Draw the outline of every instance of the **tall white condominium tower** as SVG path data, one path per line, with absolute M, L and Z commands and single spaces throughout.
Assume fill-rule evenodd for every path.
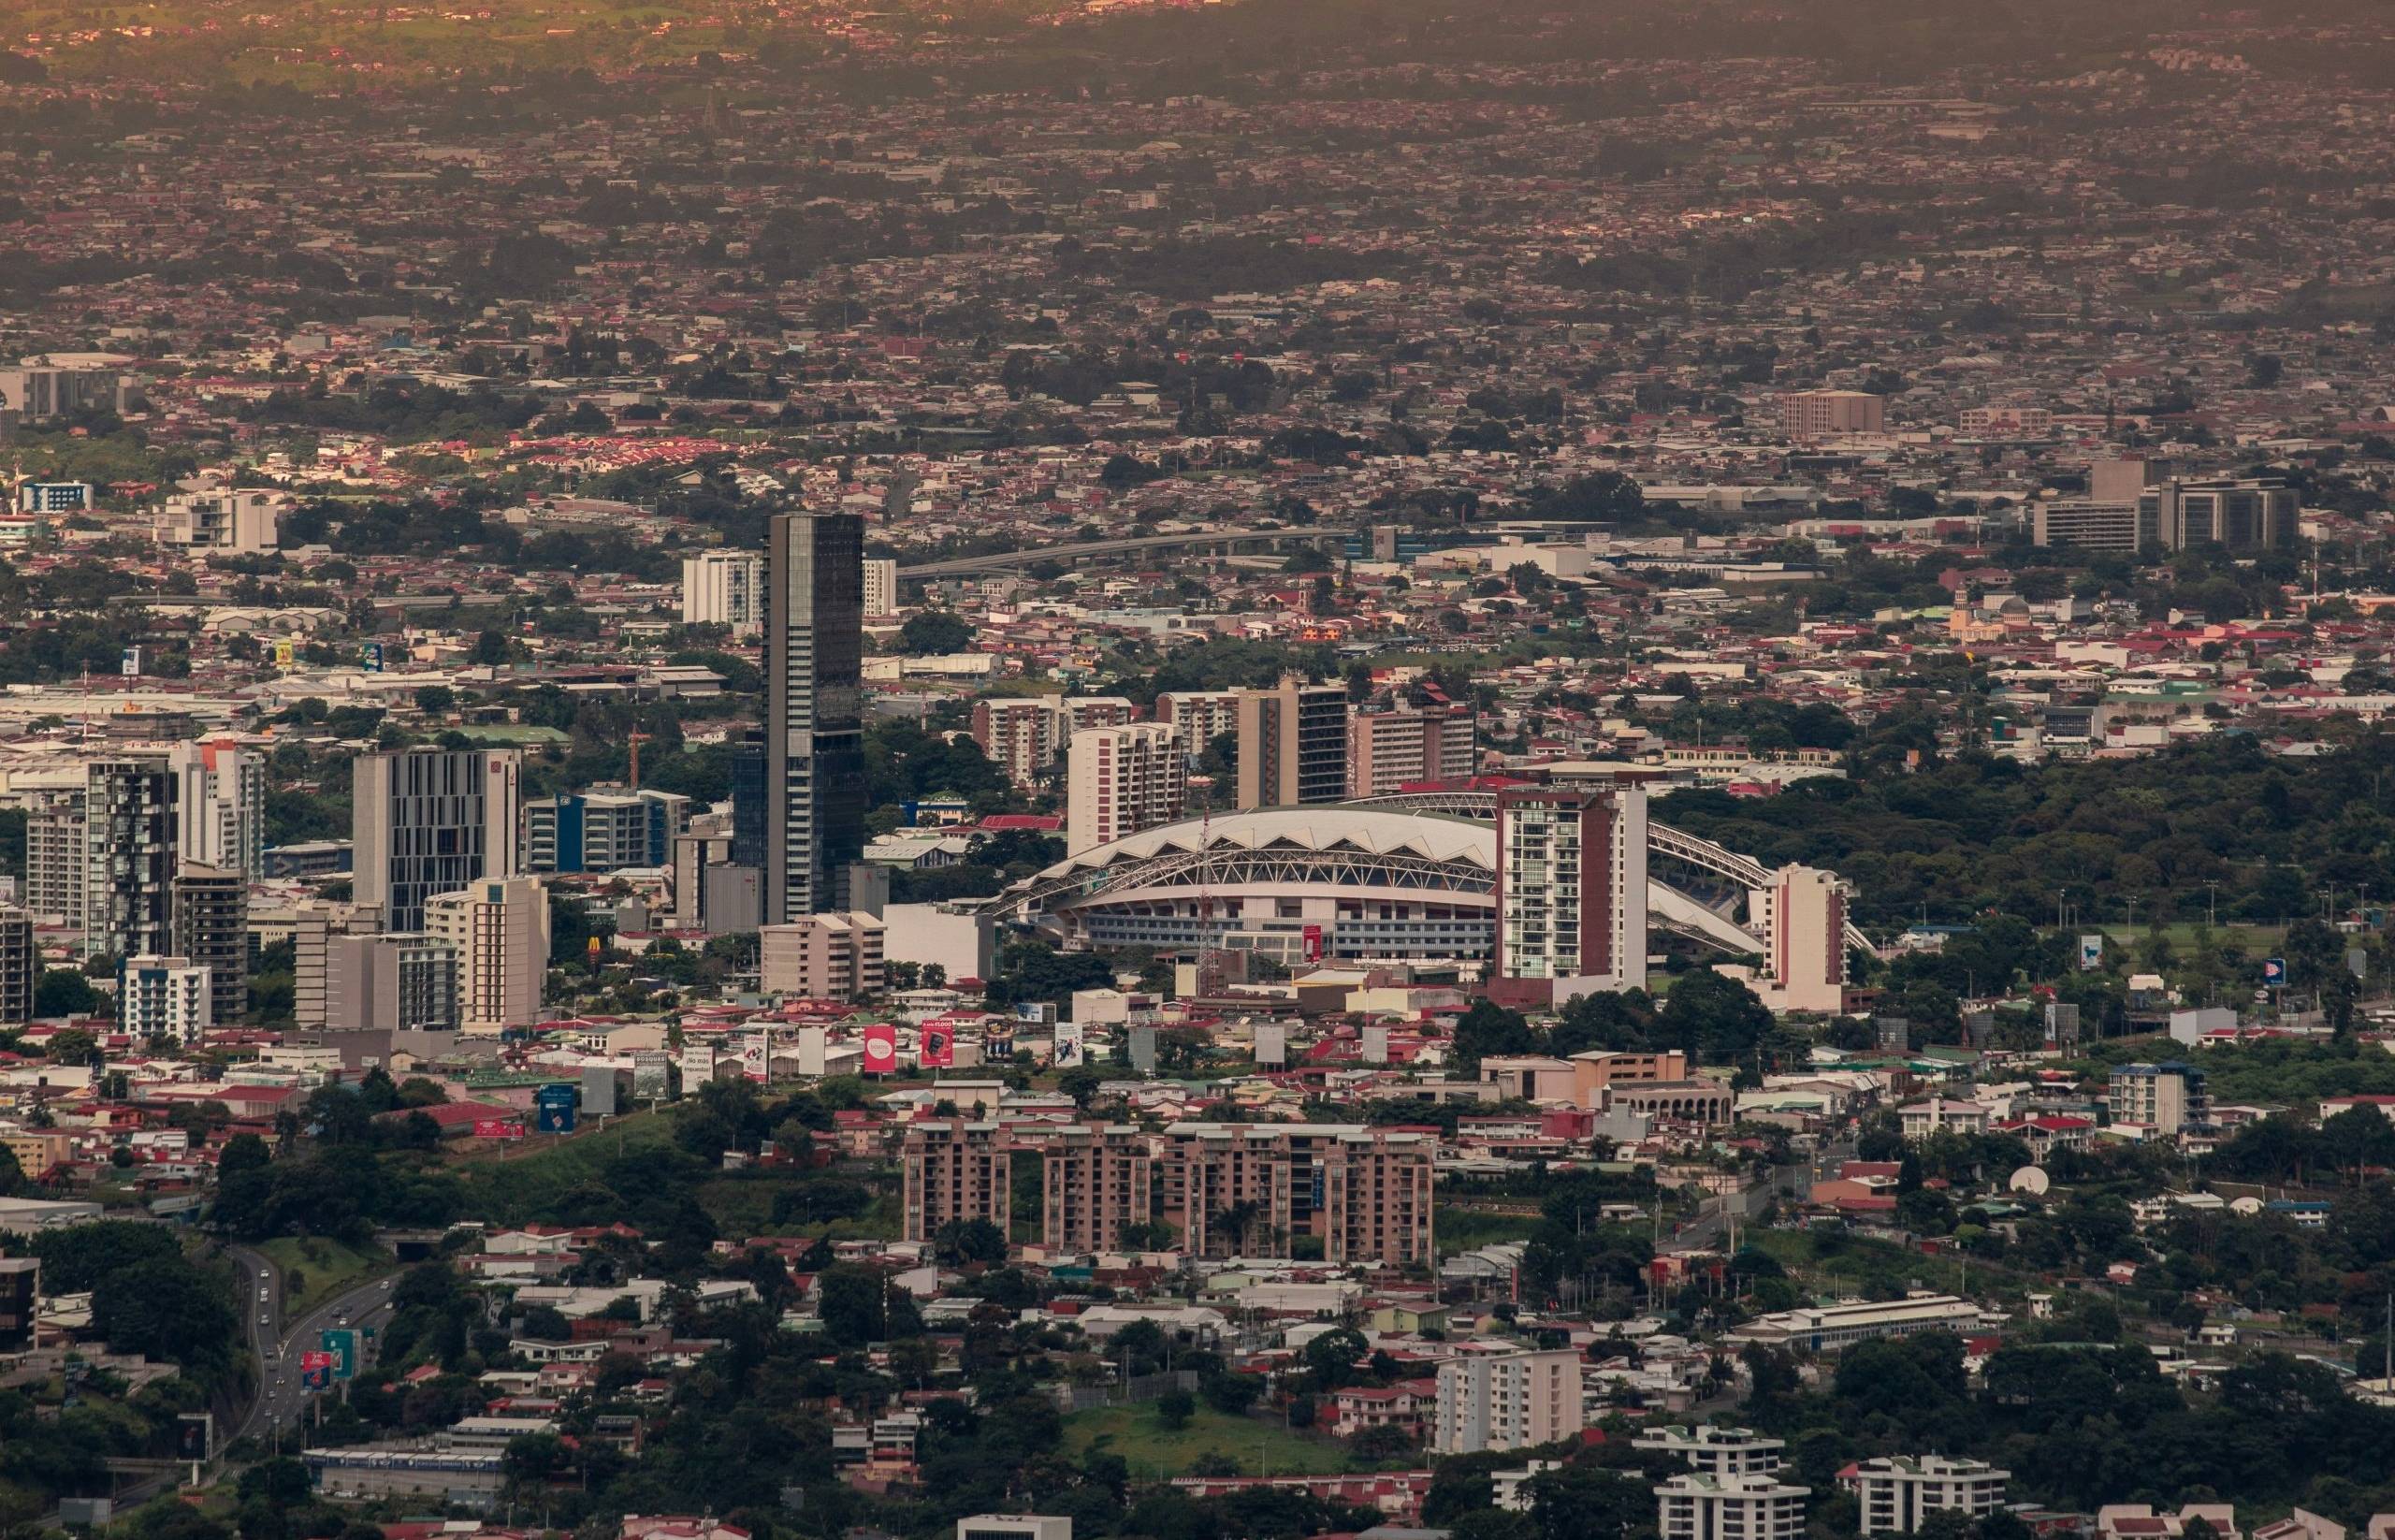
M 265 821 L 265 756 L 228 739 L 178 744 L 169 754 L 178 785 L 179 850 L 181 862 L 239 870 L 254 880 L 262 877 Z
M 864 614 L 878 617 L 894 616 L 898 611 L 898 591 L 897 562 L 892 559 L 871 558 L 864 561 Z
M 1761 994 L 1774 1010 L 1836 1013 L 1843 1010 L 1847 969 L 1846 938 L 1848 888 L 1835 873 L 1792 864 L 1771 874 L 1767 886 L 1749 891 L 1749 917 L 1768 939 Z
M 489 1034 L 539 1020 L 552 933 L 546 889 L 538 878 L 476 881 L 463 890 L 434 895 L 427 901 L 425 928 L 433 939 L 455 950 L 457 956 L 457 1001 L 461 1031 Z
M 756 552 L 714 550 L 684 558 L 683 566 L 682 621 L 686 624 L 718 624 L 728 626 L 734 636 L 753 635 L 762 629 L 764 618 L 763 585 L 766 574 L 766 559 Z
M 1187 763 L 1170 726 L 1157 722 L 1088 729 L 1071 735 L 1068 753 L 1067 851 L 1074 854 L 1178 819 L 1182 808 Z
M 1511 1007 L 1544 1008 L 1583 995 L 1645 986 L 1648 901 L 1647 792 L 1636 778 L 1626 776 L 1602 786 L 1508 788 L 1498 793 L 1498 966 L 1488 991 L 1492 1001 Z
M 435 894 L 457 892 L 478 880 L 515 876 L 520 865 L 521 761 L 515 750 L 414 748 L 363 755 L 356 763 L 353 789 L 354 903 L 378 908 L 383 931 L 423 932 L 427 900 Z
M 854 513 L 777 515 L 770 521 L 764 647 L 766 704 L 764 924 L 779 924 L 806 914 L 847 909 L 849 868 L 862 858 L 866 810 L 862 722 L 863 518 Z

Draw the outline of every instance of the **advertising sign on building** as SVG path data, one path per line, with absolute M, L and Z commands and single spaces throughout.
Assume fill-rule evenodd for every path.
M 1082 1024 L 1078 1023 L 1058 1023 L 1054 1028 L 1052 1068 L 1058 1069 L 1077 1068 L 1087 1063 Z
M 477 1119 L 472 1126 L 473 1138 L 493 1140 L 515 1140 L 525 1137 L 526 1126 L 520 1122 L 494 1119 Z
M 897 1068 L 896 1051 L 896 1030 L 893 1024 L 878 1023 L 866 1026 L 863 1038 L 863 1068 L 865 1074 L 884 1076 L 893 1074 Z
M 942 1022 L 929 1022 L 921 1028 L 918 1060 L 921 1067 L 945 1068 L 954 1067 L 955 1028 L 952 1024 Z
M 670 1095 L 672 1054 L 665 1050 L 635 1050 L 631 1053 L 633 1074 L 633 1097 L 640 1099 L 663 1100 Z
M 2099 934 L 2088 934 L 2079 937 L 2079 966 L 2082 970 L 2097 970 L 2102 966 L 2104 937 Z

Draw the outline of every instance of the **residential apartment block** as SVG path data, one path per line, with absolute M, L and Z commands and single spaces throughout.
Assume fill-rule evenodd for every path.
M 1005 1131 L 995 1123 L 929 1120 L 909 1126 L 902 1152 L 904 1182 L 902 1240 L 928 1242 L 948 1223 L 985 1220 L 1006 1232 L 1009 1228 L 1011 1154 Z
M 1956 1512 L 1975 1521 L 1996 1512 L 2003 1504 L 2009 1474 L 1983 1461 L 1935 1455 L 1881 1457 L 1848 1465 L 1837 1479 L 1854 1492 L 1859 1504 L 1859 1534 L 1918 1533 L 1928 1515 L 1940 1511 Z
M 878 993 L 885 984 L 884 925 L 876 916 L 862 912 L 828 912 L 799 917 L 784 923 L 759 926 L 760 986 L 767 995 L 846 1001 Z
M 1583 1391 L 1583 1361 L 1578 1352 L 1568 1349 L 1484 1356 L 1446 1361 L 1437 1370 L 1437 1401 L 1431 1425 L 1430 1448 L 1440 1456 L 1506 1450 L 1549 1444 L 1576 1435 L 1586 1424 Z
M 1054 1252 L 1087 1253 L 1125 1250 L 1125 1230 L 1154 1219 L 1154 1159 L 1145 1135 L 1133 1126 L 1072 1126 L 1055 1130 L 1042 1149 L 1043 1207 L 1041 1244 Z
M 1187 763 L 1168 724 L 1141 723 L 1087 729 L 1072 734 L 1068 754 L 1067 791 L 1067 851 L 1075 854 L 1179 819 L 1183 806 Z

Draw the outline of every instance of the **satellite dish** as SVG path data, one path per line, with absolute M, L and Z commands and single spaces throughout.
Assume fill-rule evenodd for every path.
M 2234 1199 L 2229 1205 L 2231 1212 L 2241 1215 L 2249 1216 L 2261 1213 L 2265 1206 L 2261 1199 L 2249 1196 Z
M 2008 1187 L 2012 1192 L 2041 1196 L 2049 1191 L 2051 1184 L 2048 1174 L 2039 1167 L 2032 1165 L 2017 1169 L 2009 1179 Z

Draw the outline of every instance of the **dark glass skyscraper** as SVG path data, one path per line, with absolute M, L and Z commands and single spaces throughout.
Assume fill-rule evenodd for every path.
M 730 856 L 732 864 L 752 868 L 762 873 L 766 864 L 766 788 L 767 778 L 765 735 L 762 731 L 751 731 L 735 747 L 729 774 L 733 818 Z
M 767 924 L 848 907 L 847 868 L 863 855 L 866 803 L 862 742 L 863 518 L 856 514 L 777 515 L 769 533 L 765 642 L 766 734 L 766 842 L 762 906 Z

